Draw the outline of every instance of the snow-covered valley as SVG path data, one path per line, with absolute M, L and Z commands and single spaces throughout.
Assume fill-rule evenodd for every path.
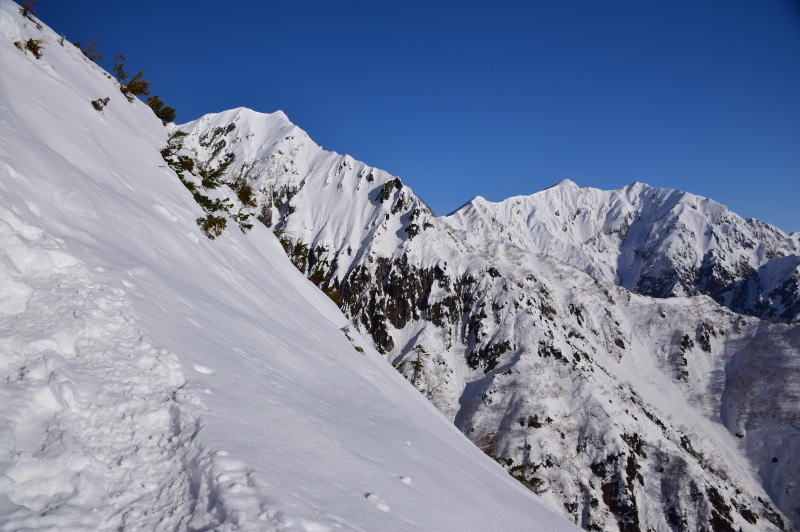
M 589 530 L 791 530 L 800 525 L 800 236 L 737 215 L 710 199 L 638 183 L 614 192 L 580 187 L 568 180 L 540 193 L 493 203 L 477 197 L 450 215 L 436 217 L 401 179 L 349 157 L 324 150 L 280 111 L 268 114 L 241 108 L 204 116 L 188 124 L 164 127 L 143 102 L 126 100 L 115 80 L 53 31 L 21 16 L 15 3 L 0 2 L 0 276 L 4 297 L 0 305 L 0 529 L 505 530 L 568 530 L 575 524 Z M 12 44 L 31 38 L 46 40 L 41 59 Z M 106 96 L 110 102 L 99 112 L 89 102 Z M 224 221 L 203 227 L 203 215 Z

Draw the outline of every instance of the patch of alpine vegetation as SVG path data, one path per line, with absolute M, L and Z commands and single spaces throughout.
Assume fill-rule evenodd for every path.
M 709 200 L 639 184 L 611 193 L 563 184 L 539 194 L 495 205 L 478 198 L 446 218 L 438 218 L 397 178 L 348 157 L 324 151 L 280 112 L 268 115 L 238 108 L 182 126 L 184 153 L 210 167 L 218 167 L 231 152 L 236 158 L 225 169 L 225 179 L 251 184 L 260 221 L 275 232 L 294 265 L 330 296 L 397 369 L 480 447 L 525 485 L 586 529 L 760 530 L 781 528 L 759 501 L 771 498 L 788 514 L 798 488 L 787 476 L 777 475 L 764 485 L 749 471 L 767 455 L 777 454 L 790 471 L 799 472 L 790 448 L 779 442 L 798 441 L 796 394 L 800 345 L 762 345 L 767 330 L 781 339 L 798 328 L 741 317 L 705 298 L 654 299 L 633 294 L 614 282 L 658 296 L 719 291 L 747 273 L 726 274 L 730 256 L 768 260 L 796 251 L 798 239 L 759 222 L 744 222 Z M 784 369 L 786 392 L 779 407 L 745 392 L 736 357 L 757 357 L 769 350 L 779 353 L 771 363 Z M 727 252 L 701 253 L 694 267 L 685 248 L 719 241 Z M 758 432 L 742 428 L 754 418 L 744 412 L 777 409 L 786 414 L 773 418 L 765 414 Z M 712 235 L 697 244 L 697 228 L 684 220 L 711 220 Z M 652 241 L 655 234 L 676 235 L 631 256 L 627 252 Z M 725 512 L 714 494 L 719 494 L 736 511 Z M 760 444 L 767 429 L 781 435 Z
M 0 215 L 0 270 L 4 295 L 0 308 L 0 432 L 2 460 L 0 486 L 3 530 L 61 530 L 65 522 L 85 530 L 145 529 L 150 530 L 202 529 L 225 527 L 258 518 L 263 500 L 255 487 L 246 481 L 247 471 L 239 471 L 221 457 L 206 452 L 194 441 L 200 425 L 183 405 L 197 400 L 184 390 L 185 381 L 175 355 L 146 343 L 134 324 L 125 291 L 93 282 L 91 273 L 56 241 L 2 208 Z M 242 505 L 246 500 L 259 501 L 254 505 Z
M 191 193 L 196 203 L 203 209 L 205 216 L 197 218 L 196 222 L 204 234 L 212 240 L 220 236 L 227 226 L 228 219 L 237 224 L 242 232 L 246 232 L 253 227 L 250 219 L 255 213 L 257 205 L 250 185 L 241 180 L 229 181 L 223 179 L 226 170 L 236 157 L 230 152 L 214 167 L 198 162 L 190 156 L 181 153 L 182 146 L 181 139 L 186 136 L 185 132 L 176 129 L 170 137 L 167 146 L 160 151 L 165 162 L 177 175 L 180 180 Z M 227 191 L 217 191 L 224 185 Z

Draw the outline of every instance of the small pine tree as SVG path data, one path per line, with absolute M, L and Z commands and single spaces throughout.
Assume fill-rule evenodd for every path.
M 128 92 L 135 95 L 149 95 L 149 81 L 142 79 L 143 71 L 139 71 L 129 82 L 126 87 Z
M 38 59 L 42 58 L 42 54 L 44 39 L 33 39 L 31 38 L 23 42 L 19 41 L 13 42 L 14 46 L 23 51 L 29 51 Z
M 224 218 L 210 214 L 202 218 L 197 218 L 196 222 L 205 235 L 212 240 L 221 235 L 227 224 L 225 218 Z
M 244 206 L 253 208 L 257 207 L 257 203 L 251 186 L 247 184 L 243 184 L 236 189 L 237 196 L 240 201 Z
M 86 46 L 83 46 L 81 42 L 73 42 L 74 46 L 80 49 L 83 54 L 88 58 L 93 61 L 97 62 L 102 58 L 102 54 L 97 51 L 96 46 L 96 40 L 90 40 Z
M 39 0 L 26 0 L 22 5 L 20 9 L 20 14 L 24 17 L 29 18 L 35 15 L 35 12 L 33 11 L 33 7 Z
M 151 109 L 157 114 L 159 110 L 163 107 L 164 103 L 156 94 L 147 98 L 146 102 Z
M 168 106 L 164 106 L 164 102 L 159 99 L 157 95 L 153 95 L 147 99 L 147 103 L 153 111 L 156 116 L 161 119 L 163 124 L 165 125 L 170 122 L 174 121 L 176 114 L 174 108 Z
M 165 106 L 157 116 L 157 117 L 161 119 L 163 124 L 165 125 L 169 123 L 174 121 L 176 117 L 176 113 L 174 108 L 170 106 Z
M 128 79 L 128 75 L 124 70 L 124 66 L 125 58 L 123 54 L 120 53 L 116 55 L 114 67 L 113 70 L 117 78 L 120 83 L 124 83 Z
M 121 85 L 120 88 L 121 92 L 127 97 L 129 101 L 133 101 L 134 97 L 140 95 L 149 95 L 149 81 L 142 79 L 143 71 L 139 71 L 126 85 Z
M 178 157 L 177 165 L 180 170 L 185 171 L 192 172 L 194 168 L 194 161 L 191 157 L 180 155 Z

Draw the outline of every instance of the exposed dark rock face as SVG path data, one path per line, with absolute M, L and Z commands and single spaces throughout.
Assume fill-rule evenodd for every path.
M 395 178 L 383 184 L 377 196 L 376 201 L 380 202 L 384 202 L 388 200 L 392 197 L 394 188 L 398 191 L 402 189 L 402 184 L 399 178 Z M 400 207 L 396 209 L 399 210 L 402 208 L 402 203 Z M 394 207 L 392 211 L 395 211 Z

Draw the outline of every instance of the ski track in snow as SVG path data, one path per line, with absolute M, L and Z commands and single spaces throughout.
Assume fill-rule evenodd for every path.
M 4 209 L 0 211 L 0 283 L 4 295 L 0 310 L 0 466 L 4 473 L 0 478 L 0 530 L 59 529 L 66 523 L 86 529 L 133 529 L 148 530 L 249 528 L 261 530 L 281 524 L 267 508 L 243 463 L 204 450 L 194 441 L 201 424 L 181 406 L 198 400 L 182 390 L 185 381 L 175 355 L 147 344 L 137 329 L 123 291 L 94 283 L 88 270 L 51 238 Z

